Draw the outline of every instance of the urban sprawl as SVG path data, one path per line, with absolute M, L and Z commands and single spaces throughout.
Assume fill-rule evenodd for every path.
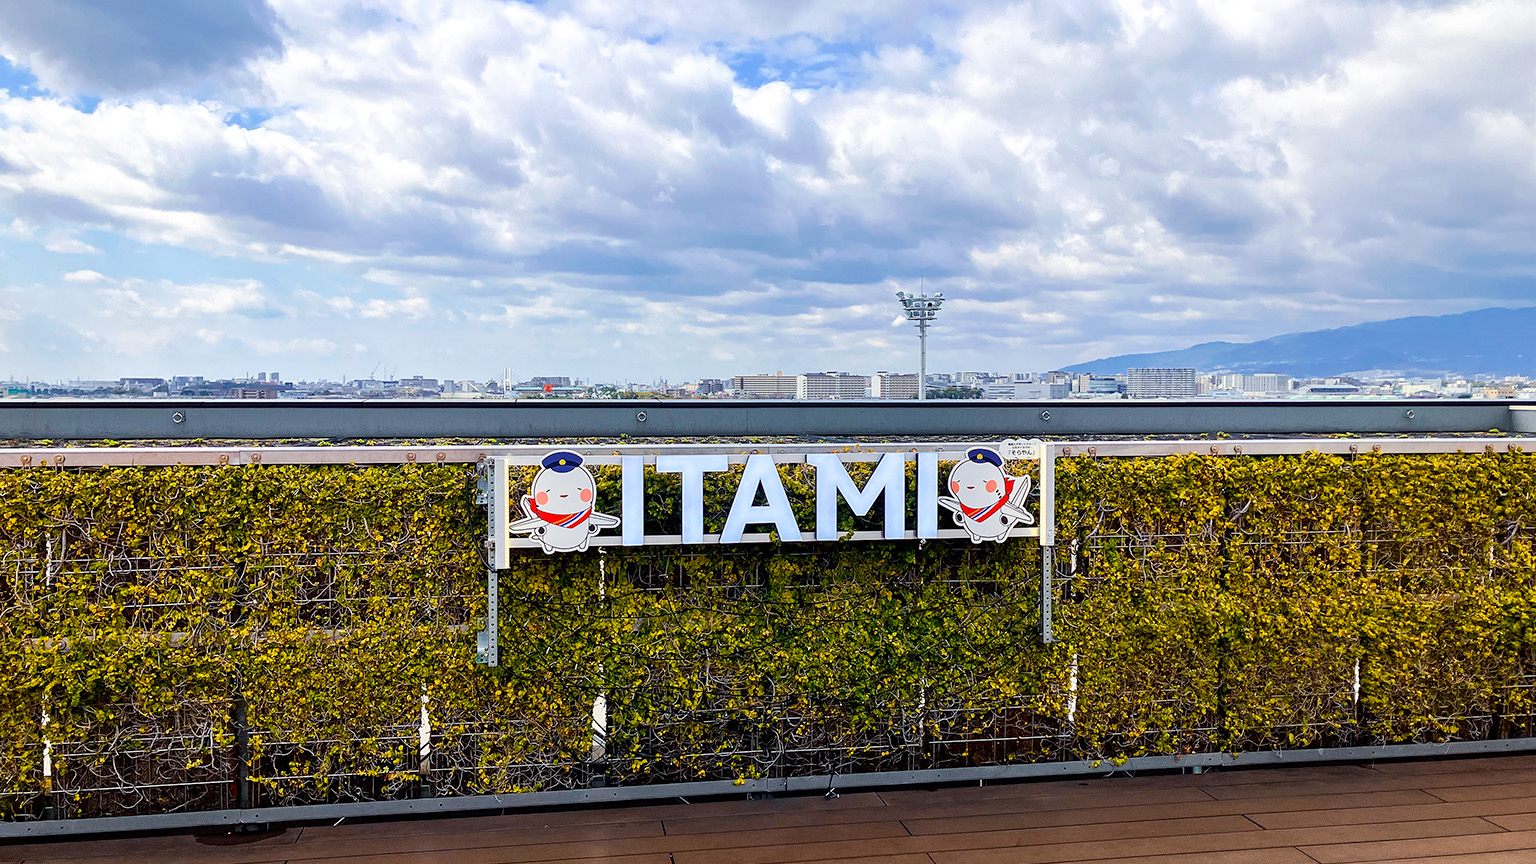
M 286 381 L 278 372 L 262 372 L 249 377 L 214 379 L 200 376 L 148 377 L 6 384 L 11 397 L 156 397 L 253 399 L 274 398 L 577 398 L 917 399 L 918 374 L 881 371 L 869 376 L 844 372 L 766 373 L 702 379 L 674 385 L 666 381 L 605 383 L 566 376 L 517 377 L 508 372 L 496 380 L 458 380 L 421 377 Z M 1121 375 L 1094 375 L 1063 372 L 1000 373 L 972 371 L 928 374 L 926 392 L 927 398 L 1032 400 L 1117 399 L 1458 398 L 1536 398 L 1536 379 L 1486 376 L 1425 377 L 1383 372 L 1320 378 L 1294 378 L 1281 374 L 1208 373 L 1186 368 L 1134 368 Z

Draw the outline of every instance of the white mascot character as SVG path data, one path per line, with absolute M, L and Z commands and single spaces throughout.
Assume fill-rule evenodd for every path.
M 521 505 L 526 517 L 509 525 L 510 532 L 527 534 L 541 545 L 546 553 L 577 551 L 586 551 L 591 537 L 603 529 L 619 526 L 620 517 L 594 512 L 596 492 L 594 477 L 582 464 L 581 456 L 567 451 L 557 451 L 546 456 L 541 463 L 542 469 L 535 477 L 529 494 L 522 498 Z
M 1031 486 L 1029 477 L 1008 477 L 1003 470 L 1003 459 L 996 451 L 985 448 L 976 448 L 969 451 L 966 460 L 955 464 L 948 477 L 948 490 L 953 497 L 940 497 L 937 502 L 951 511 L 956 524 L 965 529 L 974 544 L 989 540 L 1004 543 L 1015 524 L 1034 524 L 1033 516 L 1026 510 L 1026 502 Z

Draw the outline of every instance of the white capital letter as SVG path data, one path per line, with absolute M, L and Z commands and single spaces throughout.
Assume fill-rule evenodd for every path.
M 621 461 L 621 521 L 622 543 L 626 546 L 638 546 L 644 544 L 644 458 L 640 456 L 622 456 Z
M 919 452 L 916 457 L 917 467 L 917 537 L 927 539 L 937 538 L 938 534 L 938 465 L 937 454 L 932 452 Z
M 853 482 L 840 458 L 832 454 L 811 454 L 806 457 L 807 462 L 816 468 L 816 540 L 832 540 L 837 538 L 837 496 L 841 495 L 856 515 L 866 515 L 879 495 L 885 495 L 885 514 L 883 536 L 887 539 L 901 539 L 905 532 L 904 453 L 887 453 L 880 461 L 862 490 Z
M 721 536 L 721 543 L 740 543 L 745 525 L 772 523 L 783 541 L 798 541 L 802 538 L 772 457 L 764 454 L 755 454 L 748 457 L 735 498 Z M 759 506 L 753 504 L 759 488 L 765 493 L 767 504 Z
M 724 455 L 663 455 L 656 458 L 656 469 L 658 473 L 678 473 L 682 475 L 682 539 L 684 543 L 703 543 L 703 473 L 729 470 L 729 459 Z

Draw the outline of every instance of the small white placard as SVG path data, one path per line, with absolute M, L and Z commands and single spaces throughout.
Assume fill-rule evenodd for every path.
M 1042 458 L 1044 441 L 1037 439 L 1005 439 L 999 443 L 999 453 L 1007 460 L 1038 460 Z

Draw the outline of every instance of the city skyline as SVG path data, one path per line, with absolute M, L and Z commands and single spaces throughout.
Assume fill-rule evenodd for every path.
M 1003 356 L 1040 368 L 1212 341 L 1247 341 L 1323 326 L 1535 303 L 1532 197 L 1536 197 L 1536 6 L 1514 0 L 1241 4 L 1197 0 L 835 3 L 679 2 L 656 8 L 580 0 L 545 3 L 249 0 L 211 6 L 178 0 L 126 4 L 66 0 L 10 9 L 0 22 L 0 366 L 10 375 L 50 379 L 195 369 L 212 376 L 300 366 L 337 379 L 389 367 L 467 378 L 526 356 L 580 377 L 622 364 L 667 379 L 794 365 L 880 370 L 916 354 L 916 340 L 890 295 L 922 285 L 949 298 L 930 343 L 933 368 L 986 368 Z

